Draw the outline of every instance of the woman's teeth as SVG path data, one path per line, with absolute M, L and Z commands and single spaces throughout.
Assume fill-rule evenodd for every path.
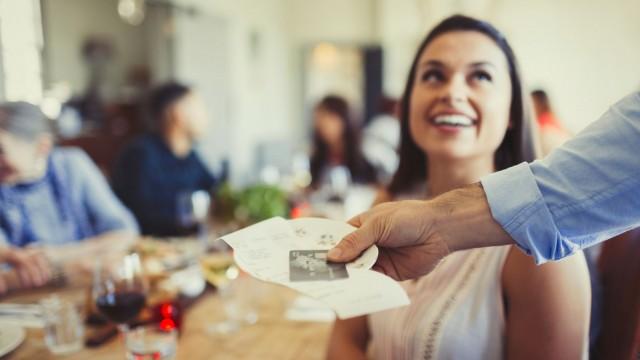
M 474 121 L 467 117 L 463 115 L 439 115 L 434 118 L 433 121 L 434 124 L 439 125 L 456 126 L 463 127 L 474 126 Z

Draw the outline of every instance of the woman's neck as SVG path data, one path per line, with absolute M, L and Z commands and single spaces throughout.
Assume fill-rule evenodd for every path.
M 163 137 L 167 145 L 170 150 L 176 157 L 180 158 L 184 158 L 189 154 L 192 149 L 193 144 L 191 139 L 183 132 L 176 129 L 168 129 L 164 132 Z
M 444 159 L 434 158 L 430 158 L 428 162 L 428 178 L 427 187 L 429 196 L 434 197 L 454 189 L 477 182 L 484 176 L 489 174 L 495 171 L 494 161 L 493 156 L 489 157 L 482 157 L 456 160 L 448 158 Z

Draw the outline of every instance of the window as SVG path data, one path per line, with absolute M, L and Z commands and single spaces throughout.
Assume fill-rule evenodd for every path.
M 42 72 L 42 60 L 41 56 L 43 44 L 42 26 L 39 0 L 0 0 L 0 100 L 13 101 L 22 100 L 40 104 L 43 95 Z

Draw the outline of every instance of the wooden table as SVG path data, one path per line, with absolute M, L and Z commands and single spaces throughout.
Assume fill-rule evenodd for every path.
M 212 291 L 206 294 L 187 310 L 183 319 L 183 328 L 178 344 L 178 359 L 320 359 L 325 357 L 325 351 L 331 323 L 299 322 L 285 319 L 284 312 L 289 303 L 297 296 L 294 292 L 284 287 L 258 282 L 252 279 L 260 289 L 259 320 L 255 325 L 247 326 L 232 334 L 226 335 L 213 335 L 206 331 L 207 324 L 224 319 L 224 313 L 220 297 Z M 28 329 L 26 339 L 19 348 L 5 358 L 9 360 L 26 359 L 96 359 L 124 359 L 125 351 L 122 337 L 118 337 L 97 348 L 91 349 L 85 348 L 78 352 L 65 356 L 55 356 L 49 352 L 44 343 L 42 329 Z M 2 300 L 8 302 L 34 302 L 47 294 L 41 291 L 11 296 Z M 78 301 L 82 300 L 86 293 L 84 288 L 64 289 L 54 291 L 62 297 Z

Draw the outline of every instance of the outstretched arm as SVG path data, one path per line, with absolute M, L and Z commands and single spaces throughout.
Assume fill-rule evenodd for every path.
M 488 176 L 482 180 L 482 185 L 476 184 L 444 194 L 430 201 L 409 201 L 382 204 L 352 219 L 350 223 L 360 229 L 344 238 L 328 255 L 332 261 L 349 261 L 374 243 L 383 248 L 377 269 L 399 279 L 413 278 L 427 273 L 449 252 L 463 249 L 508 244 L 514 242 L 540 264 L 548 260 L 557 260 L 572 254 L 575 250 L 595 244 L 640 225 L 640 163 L 636 155 L 640 152 L 640 93 L 635 93 L 617 103 L 595 123 L 543 160 L 517 166 Z
M 353 258 L 375 242 L 380 249 L 380 255 L 374 269 L 400 280 L 416 278 L 431 271 L 441 259 L 453 251 L 476 247 L 510 244 L 513 240 L 493 219 L 482 188 L 478 183 L 449 193 L 428 201 L 415 200 L 383 203 L 352 219 L 349 223 L 360 229 L 345 237 L 338 246 L 329 252 L 329 257 L 334 261 L 344 261 Z

